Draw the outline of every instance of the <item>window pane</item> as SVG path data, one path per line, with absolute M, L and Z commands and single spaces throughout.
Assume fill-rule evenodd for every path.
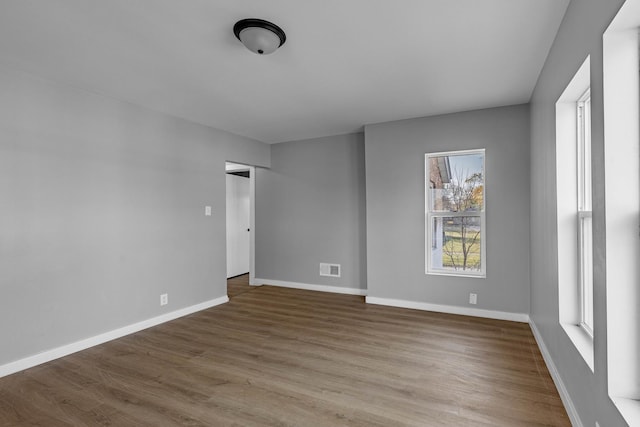
M 484 207 L 484 155 L 480 153 L 470 154 L 450 154 L 442 156 L 429 156 L 428 161 L 429 173 L 427 187 L 429 192 L 430 210 L 437 212 L 465 212 L 482 211 Z
M 578 247 L 580 306 L 580 324 L 589 334 L 593 335 L 593 308 L 592 249 L 591 188 L 592 184 L 591 169 L 591 114 L 590 91 L 588 88 L 577 103 L 578 131 L 577 151 L 578 157 L 577 181 L 578 197 L 578 233 L 579 243 Z
M 582 207 L 585 210 L 591 210 L 592 208 L 591 193 L 592 189 L 591 166 L 591 109 L 590 98 L 585 101 L 584 106 L 585 121 L 584 122 L 584 139 L 583 143 L 584 157 L 583 171 L 584 177 L 583 176 L 584 183 L 583 185 L 584 191 Z
M 591 192 L 592 181 L 591 174 L 591 107 L 589 90 L 586 92 L 578 103 L 578 171 L 578 210 L 590 211 L 592 209 Z
M 591 335 L 593 332 L 593 279 L 592 272 L 593 268 L 592 263 L 593 254 L 592 245 L 592 219 L 590 215 L 579 215 L 580 225 L 579 229 L 580 233 L 580 281 L 581 303 L 581 323 Z
M 448 217 L 432 217 L 432 225 L 434 231 L 432 240 L 431 257 L 431 270 L 462 271 L 469 273 L 481 272 L 481 218 L 477 216 L 466 216 Z

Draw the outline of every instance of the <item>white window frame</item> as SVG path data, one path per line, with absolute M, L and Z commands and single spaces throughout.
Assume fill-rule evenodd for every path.
M 591 107 L 590 88 L 587 89 L 576 102 L 577 132 L 577 150 L 577 201 L 578 267 L 579 322 L 579 326 L 591 337 L 593 337 L 593 255 L 592 244 L 593 240 L 592 229 L 592 206 L 591 139 Z
M 457 276 L 479 278 L 486 278 L 486 242 L 487 238 L 486 227 L 486 149 L 472 149 L 430 153 L 425 153 L 425 177 L 424 181 L 425 189 L 425 255 L 426 265 L 425 274 L 432 275 Z M 482 209 L 479 211 L 465 212 L 435 211 L 431 210 L 432 205 L 430 186 L 430 176 L 429 159 L 433 157 L 438 157 L 468 155 L 472 154 L 482 154 L 483 198 Z M 433 220 L 436 218 L 450 218 L 452 217 L 475 217 L 480 219 L 481 238 L 480 245 L 480 268 L 478 271 L 468 270 L 453 270 L 436 268 L 432 266 L 432 248 L 434 239 Z

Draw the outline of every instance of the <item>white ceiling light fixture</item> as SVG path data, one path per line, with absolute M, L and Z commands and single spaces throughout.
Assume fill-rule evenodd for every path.
M 273 23 L 260 19 L 252 18 L 239 20 L 234 26 L 233 31 L 236 37 L 251 51 L 257 54 L 264 55 L 272 53 L 285 43 L 286 39 L 286 35 L 282 29 Z

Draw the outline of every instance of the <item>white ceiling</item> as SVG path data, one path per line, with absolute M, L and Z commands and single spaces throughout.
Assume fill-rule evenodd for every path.
M 0 0 L 0 61 L 17 68 L 58 81 L 234 133 L 271 143 L 360 131 L 364 124 L 528 102 L 569 0 L 127 0 Z M 235 38 L 231 29 L 237 20 L 249 17 L 267 19 L 279 25 L 287 34 L 287 43 L 272 55 L 260 56 L 247 51 Z

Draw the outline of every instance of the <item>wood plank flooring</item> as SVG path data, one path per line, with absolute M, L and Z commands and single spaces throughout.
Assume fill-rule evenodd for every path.
M 164 324 L 4 378 L 0 379 L 0 426 L 381 426 L 571 426 L 530 330 L 526 324 L 424 312 L 365 304 L 362 297 L 262 286 L 232 296 L 229 303 Z
M 227 294 L 229 298 L 232 298 L 249 291 L 257 288 L 249 285 L 249 274 L 245 274 L 227 279 Z

